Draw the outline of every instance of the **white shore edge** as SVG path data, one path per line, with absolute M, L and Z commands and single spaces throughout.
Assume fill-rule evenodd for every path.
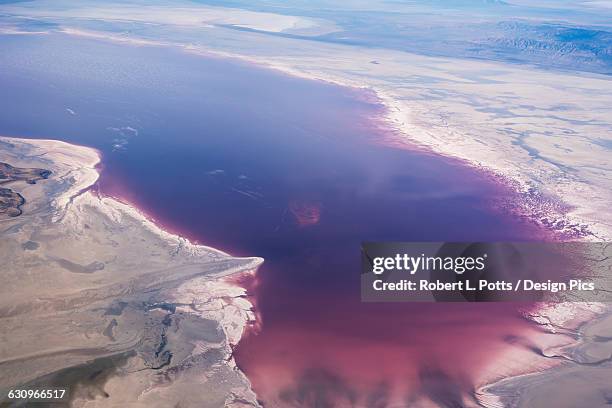
M 187 307 L 178 307 L 181 311 L 217 321 L 228 342 L 226 349 L 227 357 L 225 362 L 241 376 L 253 395 L 252 386 L 247 376 L 237 367 L 231 348 L 238 344 L 248 326 L 256 321 L 257 317 L 253 310 L 253 305 L 248 301 L 246 289 L 231 282 L 229 277 L 255 272 L 264 261 L 262 257 L 236 258 L 227 253 L 212 247 L 193 243 L 189 239 L 165 230 L 137 208 L 111 197 L 90 191 L 100 177 L 97 167 L 102 162 L 102 153 L 95 148 L 52 139 L 29 139 L 0 135 L 0 142 L 25 145 L 40 151 L 39 156 L 49 156 L 52 163 L 59 163 L 72 170 L 64 174 L 55 174 L 51 176 L 64 180 L 70 180 L 71 184 L 67 190 L 53 200 L 51 204 L 54 209 L 51 222 L 55 223 L 65 217 L 79 217 L 78 213 L 71 214 L 72 203 L 77 198 L 83 203 L 94 208 L 119 225 L 124 216 L 137 220 L 141 226 L 160 238 L 172 247 L 180 248 L 181 253 L 195 256 L 215 254 L 222 258 L 228 258 L 250 260 L 248 264 L 238 269 L 228 269 L 219 275 L 194 279 L 181 284 L 176 290 L 171 301 L 186 304 L 199 297 L 201 304 L 208 306 L 197 312 Z M 228 395 L 228 407 L 233 405 L 234 395 Z
M 179 242 L 196 253 L 204 250 L 218 253 L 223 256 L 231 256 L 230 254 L 209 246 L 193 243 L 187 238 L 168 232 L 158 225 L 148 216 L 134 206 L 123 202 L 116 198 L 108 196 L 100 196 L 92 193 L 89 189 L 94 186 L 100 176 L 97 166 L 102 162 L 102 153 L 95 148 L 54 139 L 39 139 L 21 138 L 10 136 L 0 136 L 0 140 L 12 143 L 19 143 L 32 145 L 45 150 L 46 154 L 52 153 L 56 157 L 63 157 L 66 164 L 76 167 L 70 175 L 74 178 L 74 183 L 65 193 L 55 199 L 54 205 L 57 209 L 66 210 L 73 199 L 80 194 L 86 194 L 92 196 L 92 202 L 99 202 L 99 206 L 104 205 L 120 212 L 124 212 L 140 220 L 145 227 L 159 236 L 170 241 Z M 262 264 L 263 258 L 259 259 Z
M 409 106 L 397 100 L 385 90 L 373 86 L 324 75 L 315 75 L 298 70 L 289 65 L 235 54 L 210 51 L 211 55 L 237 59 L 275 70 L 282 73 L 304 79 L 326 82 L 338 86 L 373 92 L 378 101 L 385 109 L 383 124 L 388 126 L 392 130 L 398 132 L 405 141 L 411 144 L 413 148 L 420 147 L 442 156 L 463 161 L 467 165 L 472 167 L 477 171 L 486 172 L 495 177 L 497 182 L 504 184 L 514 190 L 518 195 L 523 197 L 532 192 L 532 185 L 528 179 L 523 178 L 521 174 L 510 169 L 499 165 L 494 161 L 483 161 L 474 158 L 470 151 L 454 148 L 452 144 L 447 143 L 433 135 L 431 131 L 407 120 L 411 116 Z M 578 207 L 562 213 L 557 209 L 555 204 L 549 201 L 541 203 L 522 201 L 519 212 L 541 226 L 543 217 L 551 217 L 557 222 L 561 221 L 567 224 L 587 225 L 589 234 L 579 237 L 581 241 L 601 242 L 612 239 L 612 231 L 605 226 L 590 219 L 587 212 Z M 563 197 L 552 197 L 552 199 L 563 199 Z
M 357 80 L 351 80 L 341 75 L 327 72 L 315 72 L 311 69 L 307 70 L 297 68 L 289 62 L 283 62 L 272 59 L 217 50 L 170 42 L 149 40 L 118 36 L 94 31 L 65 27 L 57 31 L 65 34 L 138 46 L 169 47 L 181 49 L 185 52 L 198 55 L 231 59 L 274 70 L 280 73 L 298 78 L 323 82 L 342 87 L 371 92 L 384 109 L 384 115 L 381 124 L 397 134 L 399 144 L 405 141 L 407 148 L 420 148 L 442 156 L 463 161 L 466 165 L 495 177 L 497 181 L 509 187 L 524 199 L 519 202 L 518 212 L 541 226 L 543 220 L 552 218 L 554 224 L 575 225 L 586 226 L 588 233 L 574 239 L 584 241 L 599 242 L 612 240 L 612 229 L 591 216 L 594 211 L 583 208 L 584 201 L 580 201 L 578 196 L 571 200 L 566 196 L 558 195 L 550 197 L 543 197 L 536 191 L 537 197 L 533 197 L 534 187 L 531 181 L 515 169 L 505 166 L 500 161 L 490 160 L 474 155 L 473 145 L 456 146 L 435 135 L 434 130 L 430 130 L 409 119 L 414 116 L 409 104 L 396 99 L 390 92 L 374 83 L 367 83 Z M 564 205 L 569 205 L 570 209 L 560 209 Z M 552 227 L 544 225 L 548 230 Z

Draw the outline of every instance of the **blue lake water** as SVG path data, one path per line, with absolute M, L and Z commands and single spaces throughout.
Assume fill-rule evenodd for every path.
M 0 135 L 60 139 L 98 148 L 104 154 L 100 191 L 131 202 L 171 230 L 234 254 L 261 256 L 267 261 L 258 273 L 258 285 L 254 293 L 262 322 L 260 333 L 246 336 L 235 355 L 264 401 L 288 400 L 307 382 L 330 384 L 330 377 L 368 388 L 372 378 L 395 377 L 400 363 L 407 376 L 393 382 L 424 382 L 421 355 L 438 364 L 437 373 L 468 388 L 470 368 L 482 363 L 500 343 L 501 334 L 524 325 L 509 306 L 449 309 L 436 305 L 364 305 L 359 302 L 359 246 L 361 241 L 525 240 L 542 237 L 544 233 L 527 222 L 492 210 L 492 200 L 511 202 L 514 194 L 487 177 L 455 161 L 379 143 L 391 134 L 378 123 L 382 109 L 369 94 L 314 81 L 307 81 L 234 61 L 197 56 L 166 48 L 126 46 L 54 34 L 45 36 L 4 36 L 0 41 Z M 458 360 L 442 351 L 454 341 L 479 343 L 480 347 Z M 366 346 L 382 352 L 381 358 L 356 364 Z M 486 321 L 488 336 L 462 330 L 478 321 Z M 427 322 L 427 318 L 444 316 L 446 324 Z M 354 376 L 365 367 L 371 374 Z M 270 377 L 284 376 L 273 385 Z M 397 359 L 382 350 L 399 353 Z

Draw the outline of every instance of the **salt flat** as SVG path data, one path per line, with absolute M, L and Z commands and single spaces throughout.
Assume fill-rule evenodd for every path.
M 166 233 L 134 209 L 111 198 L 103 198 L 86 189 L 97 180 L 98 153 L 92 149 L 55 141 L 37 141 L 1 138 L 0 161 L 19 166 L 29 163 L 51 171 L 50 177 L 35 184 L 15 183 L 11 186 L 26 198 L 22 216 L 0 220 L 1 235 L 0 254 L 3 264 L 0 315 L 2 345 L 0 351 L 0 388 L 4 391 L 16 386 L 68 387 L 67 394 L 74 406 L 94 406 L 101 403 L 115 405 L 136 401 L 143 406 L 169 406 L 179 402 L 204 406 L 258 406 L 247 379 L 234 366 L 230 347 L 239 340 L 246 323 L 253 318 L 243 290 L 223 281 L 224 276 L 250 271 L 262 262 L 260 258 L 234 258 L 212 248 L 195 245 L 182 238 Z M 158 367 L 167 367 L 164 379 L 156 375 Z M 202 392 L 185 394 L 181 390 L 197 388 Z M 171 388 L 157 386 L 173 384 Z

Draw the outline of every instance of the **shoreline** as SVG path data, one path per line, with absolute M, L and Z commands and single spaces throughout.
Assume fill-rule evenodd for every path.
M 237 54 L 208 51 L 211 55 L 235 59 L 278 71 L 284 74 L 308 80 L 319 81 L 359 91 L 369 91 L 373 93 L 376 101 L 384 107 L 384 115 L 380 124 L 391 128 L 400 137 L 393 146 L 410 150 L 417 149 L 461 162 L 468 167 L 484 173 L 498 183 L 513 190 L 522 198 L 517 215 L 526 217 L 553 233 L 567 235 L 566 240 L 574 239 L 597 242 L 612 238 L 612 230 L 609 229 L 575 213 L 579 208 L 563 201 L 563 197 L 548 197 L 528 180 L 517 173 L 501 166 L 496 166 L 491 162 L 473 159 L 468 152 L 454 150 L 450 144 L 432 136 L 430 131 L 420 128 L 417 124 L 405 121 L 410 111 L 385 90 L 371 86 L 322 75 L 312 75 L 283 64 L 271 62 Z M 571 226 L 569 230 L 564 229 L 567 225 Z M 579 230 L 570 229 L 575 225 Z M 194 52 L 187 48 L 185 52 Z M 585 225 L 588 229 L 584 230 Z
M 32 325 L 52 310 L 57 310 L 54 320 L 62 319 L 66 311 L 70 310 L 70 322 L 82 319 L 85 326 L 104 324 L 111 316 L 107 327 L 102 326 L 97 335 L 72 334 L 70 340 L 58 340 L 59 349 L 53 345 L 55 337 L 61 338 L 65 335 L 48 333 L 43 345 L 35 345 L 42 339 L 34 339 L 12 346 L 5 344 L 11 355 L 0 354 L 0 364 L 12 378 L 1 376 L 3 387 L 8 384 L 21 385 L 52 376 L 58 377 L 76 370 L 86 370 L 97 365 L 96 361 L 122 361 L 127 365 L 139 364 L 137 355 L 148 354 L 143 350 L 133 357 L 131 350 L 137 350 L 156 338 L 141 337 L 138 321 L 166 314 L 166 320 L 177 319 L 193 325 L 208 321 L 215 322 L 223 334 L 218 343 L 194 349 L 193 356 L 215 350 L 224 353 L 220 363 L 227 368 L 213 376 L 223 376 L 217 392 L 230 407 L 231 399 L 249 401 L 252 406 L 258 406 L 249 381 L 237 367 L 231 349 L 242 337 L 249 322 L 255 319 L 251 304 L 244 298 L 246 291 L 227 278 L 258 269 L 264 259 L 257 257 L 237 258 L 211 247 L 194 244 L 186 238 L 167 232 L 136 208 L 112 198 L 95 194 L 92 189 L 99 177 L 100 152 L 93 148 L 50 139 L 27 139 L 0 136 L 0 143 L 6 146 L 1 152 L 3 161 L 46 163 L 53 171 L 48 183 L 40 182 L 25 189 L 24 195 L 32 197 L 23 214 L 10 220 L 18 223 L 27 222 L 27 231 L 40 224 L 44 235 L 46 229 L 66 231 L 68 243 L 58 247 L 59 255 L 47 244 L 35 243 L 34 253 L 49 252 L 54 260 L 76 250 L 71 261 L 63 261 L 56 267 L 41 265 L 48 276 L 59 274 L 59 293 L 51 287 L 36 283 L 30 289 L 27 281 L 12 295 L 4 298 L 0 308 L 4 326 L 18 342 L 21 329 L 10 327 L 25 318 Z M 139 260 L 141 255 L 117 245 L 117 249 L 86 245 L 84 253 L 79 251 L 73 237 L 75 232 L 88 228 L 87 238 L 100 242 L 96 236 L 110 240 L 112 236 L 96 227 L 100 222 L 108 228 L 138 230 L 138 246 L 156 240 L 160 249 L 169 251 L 168 261 Z M 148 373 L 115 377 L 111 370 L 101 386 L 118 391 L 133 380 L 141 384 Z M 103 255 L 106 251 L 111 261 L 104 261 L 107 267 L 97 271 L 80 273 L 77 258 Z M 158 347 L 169 348 L 170 358 L 191 343 L 200 344 L 198 336 L 206 334 L 207 329 L 192 340 L 188 336 L 162 341 Z M 126 315 L 123 311 L 105 313 L 103 319 L 85 316 L 97 308 L 114 308 L 108 301 L 113 300 L 135 310 Z M 9 271 L 16 267 L 17 276 L 13 278 L 10 272 L 6 277 L 8 288 L 19 283 L 19 273 L 35 274 L 35 268 L 9 266 Z M 111 271 L 117 257 L 125 257 L 137 270 L 126 270 L 119 266 L 116 274 Z M 15 253 L 9 265 L 21 263 L 22 255 Z M 144 301 L 154 303 L 143 311 L 139 305 Z M 223 387 L 233 384 L 235 391 L 224 393 Z M 67 275 L 62 268 L 63 264 L 73 265 Z M 164 332 L 165 323 L 150 329 Z M 71 399 L 80 398 L 76 387 Z M 160 360 L 160 368 L 171 363 Z M 151 289 L 160 294 L 151 298 Z M 129 238 L 130 232 L 124 231 L 121 235 Z M 15 239 L 15 245 L 27 238 Z M 166 310 L 164 304 L 176 305 Z
M 547 402 L 549 395 L 561 405 L 573 400 L 571 405 L 584 404 L 585 398 L 598 399 L 592 394 L 597 394 L 601 375 L 605 378 L 604 383 L 608 381 L 610 370 L 604 363 L 609 361 L 610 346 L 602 346 L 597 340 L 606 336 L 612 327 L 612 308 L 604 304 L 579 303 L 575 309 L 580 309 L 584 313 L 583 317 L 575 317 L 564 325 L 557 326 L 553 320 L 545 316 L 540 316 L 539 324 L 552 326 L 551 332 L 562 338 L 567 338 L 565 342 L 549 344 L 543 342 L 545 346 L 540 346 L 539 353 L 551 362 L 549 366 L 518 371 L 512 376 L 496 376 L 480 384 L 474 391 L 481 406 L 488 408 L 504 406 L 522 406 L 545 395 Z M 566 396 L 564 392 L 549 394 L 553 390 L 558 389 L 560 382 L 567 381 L 566 377 L 575 378 L 576 375 L 587 375 L 590 369 L 600 370 L 601 374 L 594 375 L 592 385 L 579 385 L 576 393 L 570 392 Z M 523 345 L 526 347 L 535 346 L 535 343 Z M 557 304 L 562 309 L 567 303 Z M 571 391 L 572 380 L 567 385 Z
M 138 204 L 129 202 L 121 197 L 106 194 L 99 189 L 99 181 L 103 167 L 103 155 L 102 151 L 94 147 L 79 144 L 56 139 L 29 137 L 25 138 L 13 136 L 0 135 L 0 141 L 13 141 L 43 147 L 49 149 L 48 153 L 53 153 L 53 146 L 61 146 L 80 153 L 89 160 L 84 163 L 85 167 L 79 167 L 83 180 L 61 196 L 56 198 L 57 206 L 65 208 L 68 203 L 78 196 L 88 192 L 103 201 L 109 200 L 104 203 L 116 206 L 138 218 L 142 218 L 143 224 L 162 237 L 182 242 L 189 247 L 204 249 L 216 252 L 223 256 L 234 256 L 229 253 L 213 247 L 199 243 L 179 233 L 169 231 L 155 218 L 139 208 Z M 91 151 L 95 152 L 95 158 L 91 158 Z M 260 258 L 262 263 L 264 258 Z
M 274 70 L 282 74 L 308 80 L 318 81 L 345 88 L 353 89 L 359 92 L 368 91 L 383 108 L 384 112 L 380 122 L 374 124 L 386 127 L 396 135 L 394 146 L 399 148 L 416 149 L 460 161 L 467 166 L 487 174 L 497 182 L 515 191 L 522 199 L 515 210 L 518 216 L 527 217 L 546 229 L 562 235 L 564 240 L 580 240 L 594 242 L 612 240 L 612 226 L 602 223 L 600 219 L 588 214 L 593 214 L 597 209 L 586 210 L 583 206 L 584 202 L 577 201 L 558 189 L 563 188 L 573 192 L 577 187 L 584 194 L 592 193 L 585 190 L 586 186 L 576 186 L 566 185 L 554 186 L 553 191 L 544 191 L 551 187 L 532 180 L 517 169 L 506 164 L 496 156 L 491 156 L 493 149 L 483 150 L 478 139 L 461 138 L 460 134 L 448 126 L 429 129 L 413 120 L 419 112 L 414 112 L 410 104 L 417 101 L 401 101 L 381 84 L 348 78 L 337 73 L 323 72 L 317 68 L 307 67 L 298 68 L 296 63 L 288 62 L 232 52 L 218 50 L 205 46 L 198 47 L 188 44 L 122 37 L 101 32 L 64 27 L 56 32 L 61 34 L 136 46 L 168 48 L 174 48 L 186 53 L 211 58 L 229 59 L 254 65 L 261 68 Z M 485 65 L 494 67 L 503 64 L 487 61 Z M 435 132 L 445 133 L 436 137 Z M 474 157 L 474 152 L 479 153 L 478 157 Z M 446 141 L 445 136 L 451 137 Z
M 193 253 L 198 253 L 204 251 L 210 251 L 224 257 L 234 257 L 233 255 L 213 247 L 194 242 L 185 236 L 167 231 L 159 222 L 139 209 L 135 204 L 123 201 L 119 198 L 107 195 L 97 189 L 94 194 L 92 190 L 96 188 L 101 173 L 98 166 L 102 164 L 103 156 L 100 150 L 92 147 L 54 139 L 19 138 L 12 136 L 0 136 L 0 141 L 17 142 L 47 149 L 47 153 L 54 153 L 53 147 L 58 145 L 79 153 L 76 157 L 92 157 L 91 151 L 95 152 L 95 159 L 83 163 L 85 167 L 79 167 L 80 174 L 83 180 L 74 184 L 73 187 L 55 199 L 55 205 L 66 210 L 68 205 L 77 197 L 87 193 L 97 198 L 101 205 L 106 205 L 116 210 L 124 212 L 141 221 L 143 226 L 165 240 L 178 242 Z M 254 260 L 253 268 L 255 269 L 263 263 L 264 259 L 260 257 L 244 257 Z

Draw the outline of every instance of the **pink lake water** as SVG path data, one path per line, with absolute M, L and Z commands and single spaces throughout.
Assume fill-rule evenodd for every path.
M 99 191 L 134 204 L 170 230 L 237 255 L 261 256 L 266 260 L 254 279 L 245 282 L 256 304 L 259 320 L 235 349 L 235 359 L 266 406 L 327 407 L 353 405 L 373 407 L 391 406 L 394 401 L 405 406 L 422 397 L 446 407 L 459 407 L 473 392 L 475 376 L 511 346 L 506 339 L 532 330 L 513 304 L 365 304 L 360 302 L 360 242 L 365 241 L 517 241 L 545 239 L 547 232 L 508 212 L 499 212 L 499 203 L 516 203 L 514 193 L 493 179 L 456 161 L 382 142 L 393 135 L 379 123 L 383 110 L 372 95 L 320 82 L 299 79 L 234 61 L 201 57 L 163 48 L 125 46 L 53 34 L 42 37 L 7 36 L 1 40 L 0 79 L 0 133 L 14 136 L 54 138 L 96 147 L 104 153 Z

